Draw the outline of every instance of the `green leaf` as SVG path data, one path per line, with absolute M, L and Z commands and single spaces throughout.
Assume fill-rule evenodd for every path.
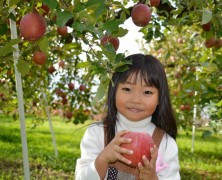
M 97 18 L 102 14 L 105 8 L 105 4 L 103 3 L 101 3 L 95 11 L 95 14 Z
M 120 15 L 120 19 L 124 21 L 126 20 L 126 14 L 123 10 Z
M 87 9 L 88 8 L 94 6 L 99 6 L 101 4 L 105 4 L 105 0 L 89 0 L 86 4 Z
M 79 21 L 75 21 L 72 26 L 73 28 L 73 30 L 74 28 L 76 32 L 77 31 L 82 32 L 86 30 L 86 24 L 78 22 Z
M 39 46 L 41 51 L 47 53 L 49 44 L 48 39 L 46 36 L 43 36 L 42 38 L 37 41 L 37 43 Z
M 87 25 L 90 24 L 94 24 L 96 22 L 97 18 L 95 18 L 95 17 L 91 15 L 86 13 L 85 11 L 81 11 L 79 14 L 79 16 L 81 23 L 83 23 Z
M 106 87 L 102 84 L 104 83 L 100 83 L 99 87 L 98 87 L 96 95 L 92 101 L 91 104 L 93 106 L 95 106 L 98 102 L 99 101 L 103 98 L 105 97 L 106 91 Z
M 7 24 L 5 22 L 4 24 L 0 24 L 0 33 L 1 35 L 5 34 L 8 30 Z
M 202 21 L 201 25 L 202 23 L 202 25 L 205 24 L 209 23 L 211 21 L 212 17 L 212 12 L 209 10 L 204 8 L 203 10 Z
M 106 46 L 105 44 L 105 50 L 102 51 L 103 54 L 108 58 L 110 62 L 114 62 L 116 57 L 116 52 L 114 48 L 111 44 L 107 44 Z
M 202 134 L 202 138 L 204 138 L 209 137 L 212 133 L 213 132 L 206 130 L 208 131 L 204 131 Z
M 126 29 L 124 29 L 121 27 L 116 30 L 118 31 L 114 31 L 112 34 L 113 37 L 121 37 L 125 36 L 128 32 L 128 30 Z
M 13 7 L 12 6 L 17 4 L 22 0 L 10 0 L 9 3 L 9 7 Z
M 123 53 L 118 53 L 116 56 L 115 62 L 117 62 L 117 63 L 121 61 L 125 58 L 125 54 Z
M 106 32 L 111 32 L 116 31 L 119 27 L 120 24 L 124 24 L 122 23 L 125 21 L 116 19 L 110 19 L 112 20 L 107 20 L 109 21 L 105 22 L 103 26 L 104 30 L 108 31 Z
M 74 3 L 75 6 L 73 14 L 74 13 L 79 13 L 81 11 L 86 9 L 86 8 L 85 4 L 81 3 L 79 0 L 75 0 Z
M 123 65 L 117 68 L 115 68 L 115 72 L 124 72 L 129 69 L 129 66 L 126 64 Z
M 43 3 L 46 4 L 49 8 L 53 10 L 54 8 L 55 10 L 58 5 L 58 2 L 55 0 L 43 0 Z
M 70 44 L 65 44 L 62 48 L 63 51 L 76 49 L 80 49 L 81 47 L 82 46 L 78 43 L 68 43 Z
M 86 68 L 90 66 L 90 64 L 87 60 L 86 62 L 79 62 L 76 67 L 79 68 Z
M 57 12 L 57 18 L 56 23 L 59 27 L 63 27 L 67 22 L 69 19 L 73 18 L 73 14 L 67 11 L 63 11 L 61 12 Z
M 0 48 L 0 57 L 1 57 L 13 52 L 14 48 L 10 47 L 6 48 L 2 47 L 4 48 Z
M 117 63 L 114 67 L 113 69 L 115 70 L 113 71 L 122 72 L 128 69 L 129 67 L 127 66 L 133 63 L 131 62 L 125 62 L 124 61 Z
M 215 58 L 215 62 L 218 66 L 222 66 L 222 55 L 217 55 Z
M 97 18 L 101 15 L 105 8 L 105 0 L 90 0 L 86 3 L 86 7 L 87 9 L 91 9 L 93 10 L 95 15 Z
M 12 40 L 4 46 L 1 48 L 0 49 L 0 57 L 3 56 L 4 56 L 12 52 L 13 52 L 14 48 L 13 49 L 13 45 L 18 44 L 20 41 L 20 39 L 14 39 Z
M 19 72 L 20 72 L 22 76 L 24 76 L 29 72 L 30 68 L 29 67 L 29 63 L 23 60 L 19 60 L 17 64 L 17 68 Z
M 216 106 L 221 107 L 222 107 L 222 100 L 220 100 L 216 105 Z

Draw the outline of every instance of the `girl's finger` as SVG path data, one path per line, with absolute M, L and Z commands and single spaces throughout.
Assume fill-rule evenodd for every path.
M 129 132 L 130 131 L 125 130 L 121 130 L 123 131 L 118 132 L 115 137 L 115 144 L 119 145 L 123 143 L 130 143 L 132 140 L 129 138 L 122 137 L 123 135 Z
M 150 162 L 144 154 L 142 157 L 142 159 L 144 164 L 147 168 L 150 164 Z
M 141 173 L 144 169 L 144 165 L 143 167 L 142 163 L 139 162 L 138 164 L 138 168 Z
M 131 164 L 131 161 L 126 158 L 120 154 L 119 153 L 115 156 L 117 156 L 117 159 L 127 164 Z
M 158 149 L 156 145 L 154 145 L 153 149 L 152 147 L 150 151 L 151 153 L 151 158 L 150 163 L 153 165 L 157 164 L 156 163 L 157 158 L 158 154 Z

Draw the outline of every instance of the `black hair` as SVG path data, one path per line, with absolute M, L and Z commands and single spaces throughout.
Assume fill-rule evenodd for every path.
M 126 61 L 131 61 L 131 63 L 126 71 L 122 72 L 115 72 L 112 77 L 112 79 L 109 85 L 107 101 L 107 113 L 104 122 L 104 124 L 107 129 L 107 141 L 108 143 L 114 138 L 116 129 L 117 113 L 116 102 L 116 98 L 115 100 L 117 88 L 119 83 L 124 83 L 130 75 L 135 73 L 137 77 L 139 74 L 145 82 L 147 84 L 158 89 L 159 93 L 158 105 L 154 113 L 153 113 L 151 121 L 158 127 L 162 129 L 172 137 L 176 140 L 177 132 L 177 127 L 170 99 L 168 84 L 167 79 L 165 72 L 164 67 L 160 61 L 151 55 L 134 54 L 125 58 Z

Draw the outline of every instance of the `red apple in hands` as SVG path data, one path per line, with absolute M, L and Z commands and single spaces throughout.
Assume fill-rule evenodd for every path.
M 107 43 L 111 43 L 116 51 L 119 47 L 119 39 L 117 37 L 113 37 L 109 35 L 104 35 L 101 40 L 101 44 L 104 45 L 109 44 Z
M 40 51 L 36 51 L 35 53 L 34 51 L 33 57 L 34 58 L 32 58 L 35 64 L 39 65 L 43 65 L 45 62 L 47 58 L 46 54 L 45 53 Z
M 137 4 L 137 6 L 136 4 L 132 10 L 131 14 L 132 20 L 134 24 L 140 27 L 144 27 L 144 26 L 148 25 L 149 21 L 150 23 L 151 17 L 151 13 L 150 9 L 147 5 L 143 4 Z
M 20 26 L 19 27 L 21 35 L 25 40 L 30 41 L 35 41 L 39 39 L 45 34 L 46 30 L 46 22 L 44 18 L 40 15 L 38 13 L 32 12 L 34 13 L 28 13 L 23 16 L 20 22 Z
M 123 148 L 130 149 L 128 150 L 133 150 L 133 154 L 122 154 L 124 157 L 131 161 L 131 163 L 130 165 L 134 167 L 137 167 L 139 162 L 143 164 L 142 156 L 145 155 L 150 161 L 151 157 L 150 148 L 153 148 L 154 146 L 154 142 L 152 138 L 148 133 L 134 132 L 130 132 L 128 133 L 123 135 L 122 137 L 127 138 L 129 138 L 133 141 L 130 143 L 126 143 L 119 145 Z

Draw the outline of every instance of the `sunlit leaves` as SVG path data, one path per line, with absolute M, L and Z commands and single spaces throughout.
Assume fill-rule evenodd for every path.
M 39 47 L 41 51 L 47 53 L 49 44 L 48 40 L 46 36 L 43 36 L 43 37 L 36 42 L 36 43 Z
M 9 40 L 11 41 L 6 44 L 4 45 L 6 46 L 1 47 L 0 50 L 0 57 L 3 56 L 4 56 L 12 52 L 13 52 L 14 48 L 13 49 L 13 45 L 15 45 L 20 42 L 20 39 L 12 39 L 14 40 Z
M 58 2 L 55 0 L 43 0 L 43 3 L 46 4 L 49 8 L 53 10 L 54 8 L 55 10 L 58 5 Z
M 115 19 L 111 19 L 107 21 L 103 24 L 103 29 L 107 31 L 107 33 L 110 33 L 116 30 L 117 28 L 118 30 L 119 25 L 123 24 L 123 21 L 121 20 Z
M 101 82 L 98 87 L 97 90 L 97 91 L 96 95 L 91 103 L 92 106 L 94 106 L 102 100 L 106 94 L 107 90 L 106 92 L 107 88 L 107 84 L 105 84 L 102 82 Z
M 73 17 L 73 14 L 67 11 L 58 11 L 57 14 L 56 24 L 60 27 L 63 27 L 67 22 L 67 21 Z
M 17 64 L 17 68 L 19 72 L 20 72 L 22 76 L 24 76 L 29 72 L 30 68 L 29 67 L 29 63 L 23 60 L 19 60 Z
M 21 0 L 10 0 L 9 3 L 9 7 L 11 7 L 19 3 Z
M 212 17 L 212 12 L 209 10 L 204 8 L 203 11 L 202 20 L 201 24 L 206 24 L 211 21 Z

